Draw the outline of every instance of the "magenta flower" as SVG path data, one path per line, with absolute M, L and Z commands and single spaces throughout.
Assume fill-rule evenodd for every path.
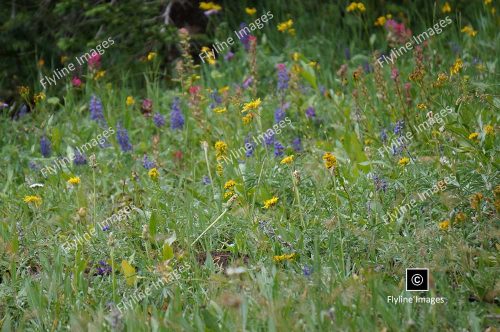
M 71 82 L 73 87 L 78 88 L 82 85 L 82 83 L 81 79 L 75 76 L 75 77 L 72 78 Z
M 88 63 L 90 69 L 95 69 L 99 67 L 100 67 L 101 55 L 97 53 L 93 53 L 91 57 L 89 58 Z

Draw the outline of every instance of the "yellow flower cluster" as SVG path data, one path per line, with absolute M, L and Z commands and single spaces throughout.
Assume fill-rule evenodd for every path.
M 290 155 L 292 156 L 288 156 L 282 159 L 280 163 L 283 164 L 291 164 L 293 162 L 294 156 L 295 155 Z
M 39 206 L 42 202 L 42 198 L 39 196 L 32 195 L 28 195 L 24 197 L 24 202 L 27 203 L 33 203 L 37 206 Z
M 267 209 L 268 209 L 276 205 L 279 199 L 278 197 L 274 196 L 272 198 L 265 201 L 264 202 L 264 208 Z
M 77 177 L 71 177 L 67 182 L 72 185 L 78 185 L 81 181 L 80 182 L 80 177 L 76 176 Z
M 255 14 L 257 10 L 254 8 L 245 8 L 245 11 L 248 15 L 253 16 Z
M 222 158 L 226 156 L 228 147 L 226 143 L 223 141 L 217 141 L 214 146 L 216 150 L 216 156 L 217 160 L 221 160 Z
M 248 113 L 248 114 L 242 117 L 243 124 L 247 125 L 248 124 L 253 120 L 254 116 L 254 114 L 252 113 Z
M 40 93 L 34 95 L 34 99 L 35 103 L 39 103 L 37 102 L 42 101 L 46 99 L 46 96 L 44 92 L 40 92 Z
M 127 96 L 126 101 L 126 105 L 129 106 L 133 105 L 135 103 L 135 99 L 131 96 Z
M 434 87 L 441 87 L 448 79 L 448 75 L 447 77 L 446 73 L 439 73 L 436 82 L 434 83 L 433 84 Z
M 153 61 L 156 58 L 157 54 L 156 52 L 149 52 L 147 56 L 147 60 L 149 61 Z
M 236 183 L 233 179 L 229 180 L 225 183 L 224 188 L 226 191 L 224 195 L 224 199 L 231 197 L 234 195 L 234 188 L 236 184 Z
M 378 17 L 375 22 L 374 25 L 377 26 L 384 27 L 387 20 L 392 18 L 392 15 L 390 14 L 386 14 L 388 15 Z
M 158 176 L 159 176 L 159 172 L 158 172 L 157 168 L 151 168 L 148 172 L 148 176 L 153 180 L 157 180 Z
M 213 109 L 213 112 L 217 113 L 221 114 L 219 113 L 224 113 L 228 110 L 227 109 L 226 107 L 217 107 Z
M 347 12 L 351 12 L 358 11 L 362 13 L 366 11 L 366 8 L 364 4 L 360 2 L 351 2 L 347 8 L 346 7 Z
M 483 198 L 484 197 L 482 193 L 475 193 L 475 194 L 471 196 L 470 200 L 470 204 L 472 208 L 476 210 L 479 206 L 481 201 Z
M 470 140 L 477 141 L 479 136 L 479 133 L 475 132 L 471 133 L 468 137 Z
M 219 5 L 212 2 L 200 2 L 199 7 L 200 9 L 205 11 L 212 10 L 218 11 L 222 10 L 222 7 Z
M 447 2 L 445 2 L 445 3 L 442 7 L 441 9 L 442 13 L 450 13 L 451 11 L 451 7 L 449 3 Z
M 461 29 L 461 32 L 465 33 L 471 37 L 475 37 L 477 35 L 477 31 L 473 29 L 474 28 L 470 25 L 466 26 Z
M 209 47 L 205 46 L 204 45 L 201 49 L 201 53 L 205 53 L 207 56 L 207 60 L 210 65 L 215 65 L 216 63 L 216 61 L 214 53 Z
M 417 103 L 417 108 L 421 110 L 423 110 L 427 109 L 427 105 L 424 103 L 419 103 L 418 105 Z
M 295 30 L 293 27 L 293 21 L 292 19 L 289 19 L 289 20 L 278 24 L 277 29 L 281 32 L 286 32 L 293 36 L 294 34 L 295 36 Z
M 280 262 L 288 260 L 290 260 L 296 257 L 296 253 L 292 253 L 290 254 L 278 255 L 273 257 L 273 260 L 276 262 Z
M 450 70 L 452 76 L 458 74 L 463 67 L 463 63 L 461 59 L 459 58 L 457 58 L 454 63 Z
M 489 124 L 484 126 L 484 131 L 486 134 L 487 135 L 494 135 L 495 131 L 494 132 L 494 127 L 491 125 Z
M 410 161 L 411 160 L 407 157 L 404 157 L 402 158 L 398 161 L 398 164 L 401 166 L 406 166 Z
M 322 158 L 323 159 L 325 163 L 325 167 L 328 169 L 335 168 L 337 167 L 337 160 L 335 156 L 329 152 L 328 152 L 324 154 Z
M 449 220 L 445 220 L 439 223 L 439 229 L 442 230 L 448 230 L 450 226 L 450 222 Z
M 259 98 L 257 99 L 252 101 L 244 104 L 243 108 L 241 112 L 243 113 L 248 111 L 251 110 L 257 109 L 261 104 L 261 99 Z

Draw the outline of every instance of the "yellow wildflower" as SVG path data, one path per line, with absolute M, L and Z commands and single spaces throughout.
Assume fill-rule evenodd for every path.
M 94 80 L 97 80 L 105 76 L 106 72 L 105 70 L 100 70 L 96 72 L 94 76 Z
M 218 113 L 224 113 L 228 110 L 227 109 L 226 107 L 217 107 L 213 109 L 213 112 Z
M 475 37 L 477 35 L 477 31 L 473 29 L 474 28 L 470 25 L 466 26 L 461 29 L 461 32 L 465 33 L 471 37 Z
M 126 105 L 129 106 L 133 105 L 135 103 L 135 99 L 131 96 L 127 96 L 126 101 Z
M 19 88 L 18 86 L 18 91 L 21 96 L 21 97 L 26 98 L 27 98 L 30 92 L 30 91 L 29 87 L 25 86 L 20 86 Z
M 224 189 L 228 190 L 226 189 L 230 189 L 232 190 L 236 184 L 236 183 L 233 179 L 229 180 L 225 183 L 224 188 Z
M 492 125 L 488 124 L 489 125 L 484 126 L 484 131 L 486 134 L 487 135 L 492 135 L 496 132 L 494 132 L 494 127 Z
M 24 197 L 24 202 L 27 203 L 33 203 L 37 206 L 39 206 L 42 202 L 42 198 L 39 196 L 32 195 L 28 195 Z
M 442 7 L 441 9 L 442 13 L 450 13 L 451 11 L 451 7 L 449 3 L 447 2 L 445 2 L 445 3 Z
M 484 4 L 486 5 L 490 5 L 492 2 L 492 0 L 484 0 Z
M 67 182 L 72 185 L 78 185 L 80 182 L 80 177 L 76 176 L 77 177 L 71 177 Z
M 292 55 L 293 62 L 294 61 L 298 61 L 300 58 L 301 54 L 298 52 L 294 52 Z
M 252 113 L 248 113 L 248 114 L 242 117 L 242 120 L 245 125 L 249 124 L 253 119 L 254 118 L 254 114 Z
M 359 2 L 351 2 L 347 8 L 346 7 L 347 12 L 351 12 L 356 11 L 365 12 L 366 10 L 365 6 L 363 3 Z
M 223 168 L 222 164 L 218 163 L 216 167 L 216 172 L 218 176 L 222 176 L 223 172 Z
M 450 226 L 450 222 L 449 220 L 445 220 L 439 223 L 439 229 L 442 230 L 448 230 Z
M 463 63 L 461 59 L 459 58 L 458 57 L 450 70 L 451 74 L 451 75 L 458 74 L 462 68 L 463 67 Z
M 147 56 L 147 60 L 150 61 L 154 60 L 156 58 L 157 54 L 156 52 L 149 52 Z
M 218 11 L 222 10 L 222 7 L 219 5 L 212 2 L 200 2 L 199 7 L 201 9 L 205 11 L 212 10 Z
M 364 144 L 367 145 L 371 145 L 373 142 L 373 140 L 368 138 L 364 140 Z
M 248 15 L 253 16 L 256 12 L 257 11 L 256 8 L 247 8 L 249 7 L 245 8 L 245 11 Z
M 158 170 L 156 169 L 158 168 L 151 168 L 148 172 L 149 177 L 153 180 L 156 180 L 158 178 L 159 174 Z
M 467 217 L 465 213 L 463 212 L 458 212 L 455 217 L 455 221 L 457 222 L 461 222 L 465 221 Z
M 427 109 L 427 105 L 424 103 L 419 103 L 418 105 L 417 103 L 417 108 L 421 110 L 423 110 Z
M 264 202 L 264 208 L 267 209 L 276 205 L 279 199 L 278 197 L 274 196 L 272 198 L 265 201 Z
M 471 133 L 468 137 L 470 140 L 477 141 L 479 136 L 479 133 L 475 132 Z
M 38 60 L 37 65 L 39 67 L 43 67 L 45 63 L 45 60 L 42 58 Z
M 40 92 L 40 93 L 34 95 L 34 99 L 35 103 L 39 102 L 40 101 L 45 100 L 46 96 L 44 92 Z
M 295 29 L 293 27 L 293 21 L 292 19 L 289 19 L 289 20 L 278 24 L 277 29 L 281 32 L 287 32 L 292 35 L 296 34 L 295 33 Z
M 204 45 L 201 49 L 201 52 L 206 54 L 207 56 L 207 60 L 210 65 L 214 65 L 216 62 L 215 56 L 215 52 L 210 49 L 209 47 L 205 46 Z
M 234 192 L 232 191 L 228 191 L 224 193 L 224 199 L 226 199 L 234 195 Z
M 325 166 L 327 169 L 331 169 L 332 167 L 336 168 L 337 166 L 337 160 L 335 156 L 329 152 L 328 152 L 324 154 L 322 158 L 325 162 Z
M 296 253 L 292 253 L 290 254 L 279 255 L 273 256 L 273 260 L 276 262 L 281 262 L 286 260 L 290 260 L 296 257 Z
M 243 113 L 246 112 L 250 110 L 257 109 L 261 104 L 261 99 L 259 98 L 257 99 L 252 101 L 244 104 L 243 109 L 241 112 Z
M 407 157 L 404 157 L 402 158 L 398 161 L 398 164 L 401 166 L 406 166 L 410 161 L 411 160 Z
M 292 156 L 288 156 L 282 159 L 280 163 L 283 164 L 291 164 L 293 162 L 294 156 L 295 155 L 290 155 Z
M 483 197 L 482 193 L 475 193 L 475 194 L 471 196 L 470 200 L 470 204 L 473 209 L 477 209 L 478 208 L 480 203 L 484 196 Z
M 386 21 L 386 17 L 385 16 L 382 16 L 378 17 L 374 24 L 376 26 L 384 27 L 383 26 L 385 25 Z
M 222 141 L 217 141 L 214 146 L 216 150 L 216 156 L 217 160 L 221 160 L 222 159 L 226 156 L 228 147 L 226 143 Z
M 221 95 L 222 94 L 228 91 L 229 90 L 229 86 L 223 86 L 225 87 L 221 87 L 218 91 Z
M 64 55 L 63 54 L 60 58 L 60 62 L 63 64 L 69 60 L 69 57 Z

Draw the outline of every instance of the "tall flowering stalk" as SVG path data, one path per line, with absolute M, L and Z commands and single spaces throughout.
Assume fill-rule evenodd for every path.
M 170 118 L 171 122 L 171 129 L 173 130 L 182 129 L 184 125 L 185 120 L 180 108 L 180 98 L 176 97 L 173 102 L 171 108 Z
M 106 126 L 106 123 L 103 112 L 103 106 L 101 101 L 97 96 L 93 95 L 92 95 L 89 108 L 90 110 L 90 119 L 96 121 L 99 125 L 104 126 Z
M 121 123 L 118 123 L 117 128 L 117 140 L 123 152 L 127 152 L 132 150 L 132 145 L 130 141 L 128 133 L 126 129 L 122 127 Z

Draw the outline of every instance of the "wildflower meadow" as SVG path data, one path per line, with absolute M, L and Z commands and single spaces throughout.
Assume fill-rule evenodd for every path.
M 153 0 L 149 1 L 7 0 L 0 2 L 0 132 L 0 331 L 500 331 L 500 222 L 499 96 L 500 22 L 497 0 L 307 1 L 231 1 Z

